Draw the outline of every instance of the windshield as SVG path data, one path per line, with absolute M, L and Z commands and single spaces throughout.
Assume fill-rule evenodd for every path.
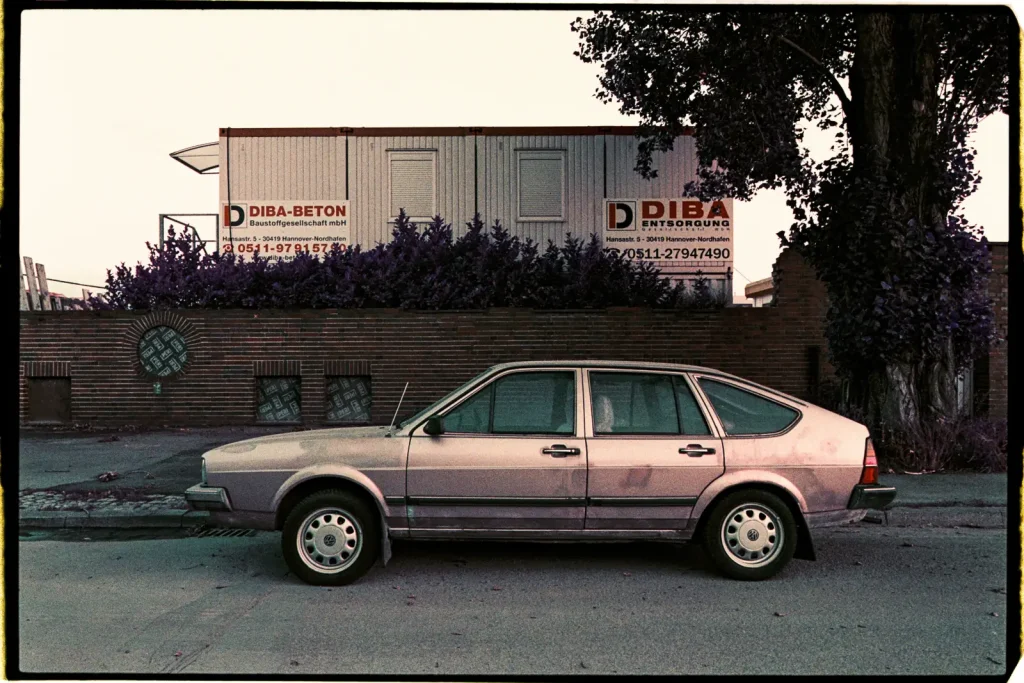
M 469 380 L 440 399 L 429 405 L 414 415 L 399 422 L 396 428 L 400 429 L 409 424 L 416 422 L 432 413 L 436 408 L 478 381 L 485 375 L 489 373 L 490 369 Z

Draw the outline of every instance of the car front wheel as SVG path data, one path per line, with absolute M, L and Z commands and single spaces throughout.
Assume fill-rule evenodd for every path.
M 788 506 L 775 494 L 763 490 L 749 489 L 735 492 L 726 496 L 712 510 L 705 529 L 704 546 L 717 568 L 726 575 L 739 580 L 760 580 L 769 578 L 779 572 L 793 556 L 797 540 L 796 522 Z
M 287 563 L 292 572 L 305 582 L 316 585 L 341 585 L 351 583 L 366 573 L 374 563 L 380 551 L 379 516 L 361 500 L 346 491 L 328 490 L 315 493 L 302 500 L 289 513 L 283 526 L 282 537 L 282 550 Z

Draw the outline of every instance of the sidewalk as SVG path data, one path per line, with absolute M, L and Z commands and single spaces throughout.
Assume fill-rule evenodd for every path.
M 206 512 L 188 512 L 182 495 L 185 489 L 199 481 L 201 453 L 223 444 L 263 435 L 293 430 L 289 428 L 235 427 L 121 433 L 117 432 L 61 433 L 22 430 L 20 434 L 19 481 L 19 520 L 22 527 L 176 527 L 202 525 L 208 516 Z M 897 487 L 897 498 L 887 511 L 871 511 L 863 522 L 901 526 L 967 527 L 1006 528 L 1007 474 L 949 474 L 907 475 L 881 474 L 880 483 Z M 109 481 L 98 481 L 98 475 L 116 471 L 117 477 Z

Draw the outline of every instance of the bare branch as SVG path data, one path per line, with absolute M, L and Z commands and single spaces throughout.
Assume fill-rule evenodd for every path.
M 816 58 L 794 42 L 782 35 L 778 35 L 777 38 L 791 47 L 797 52 L 813 63 L 824 76 L 834 92 L 840 100 L 844 113 L 847 124 L 852 120 L 852 105 L 841 84 L 832 72 Z

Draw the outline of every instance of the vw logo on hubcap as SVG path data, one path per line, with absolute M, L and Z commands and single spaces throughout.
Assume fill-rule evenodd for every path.
M 747 533 L 747 538 L 751 541 L 755 541 L 758 539 L 759 535 L 758 531 L 755 529 L 750 529 Z
M 336 538 L 333 534 L 329 534 L 324 537 L 324 544 L 329 547 L 334 546 L 336 542 Z M 756 539 L 756 534 L 755 537 Z

